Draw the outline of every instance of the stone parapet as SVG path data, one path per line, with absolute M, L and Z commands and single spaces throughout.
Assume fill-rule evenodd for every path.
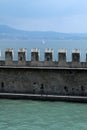
M 67 50 L 65 49 L 58 49 L 58 60 L 54 61 L 53 59 L 54 59 L 53 55 L 54 51 L 52 48 L 46 48 L 44 52 L 44 60 L 42 61 L 40 61 L 40 50 L 39 48 L 35 48 L 31 49 L 31 59 L 27 60 L 26 57 L 27 53 L 27 49 L 25 48 L 19 48 L 18 51 L 18 60 L 14 60 L 13 58 L 14 54 L 14 52 L 13 48 L 6 48 L 5 53 L 5 60 L 1 60 L 0 62 L 0 66 L 26 66 L 24 67 L 28 66 L 26 67 L 31 66 L 29 67 L 35 66 L 40 67 L 38 66 L 43 67 L 47 67 L 45 66 L 52 67 L 65 67 L 74 68 L 72 67 L 76 68 L 74 67 L 79 68 L 87 68 L 87 52 L 86 53 L 85 59 L 86 59 L 84 62 L 81 62 L 80 59 L 81 54 L 79 49 L 73 49 L 71 55 L 72 56 L 71 61 L 67 61 Z

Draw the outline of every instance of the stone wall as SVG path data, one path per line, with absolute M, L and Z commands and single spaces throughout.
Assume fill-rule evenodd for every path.
M 18 60 L 16 61 L 13 60 L 14 53 L 13 49 L 9 48 L 11 49 L 6 49 L 5 54 L 5 60 L 0 61 L 0 92 L 22 93 L 37 94 L 44 94 L 63 95 L 80 95 L 82 96 L 87 95 L 87 53 L 86 56 L 86 61 L 84 62 L 80 62 L 80 51 L 77 49 L 73 50 L 72 53 L 72 58 L 71 62 L 67 62 L 66 60 L 67 55 L 66 57 L 67 52 L 66 49 L 59 49 L 58 52 L 58 61 L 53 61 L 53 49 L 46 49 L 44 55 L 44 61 L 40 61 L 40 50 L 38 49 L 32 49 L 31 52 L 31 60 L 27 61 L 26 60 L 26 49 L 23 48 L 18 50 Z
M 0 92 L 4 92 L 19 93 L 25 93 L 42 94 L 65 95 L 80 95 L 82 96 L 87 95 L 87 70 L 79 69 L 55 69 L 43 68 L 45 69 L 37 68 L 0 68 Z

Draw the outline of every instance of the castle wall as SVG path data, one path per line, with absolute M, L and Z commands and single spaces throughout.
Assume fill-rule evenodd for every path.
M 40 61 L 40 50 L 36 48 L 31 50 L 31 60 L 26 61 L 26 49 L 21 48 L 21 49 L 18 50 L 18 60 L 14 61 L 13 58 L 14 54 L 13 49 L 9 48 L 11 49 L 6 49 L 5 54 L 5 60 L 0 61 L 0 92 L 23 93 L 43 94 L 64 95 L 79 95 L 84 96 L 82 95 L 87 95 L 87 52 L 86 55 L 86 60 L 85 62 L 81 62 L 80 59 L 80 51 L 77 49 L 73 50 L 71 56 L 72 54 L 72 57 L 71 62 L 67 62 L 67 53 L 66 49 L 59 49 L 58 52 L 58 61 L 54 61 L 53 58 L 53 49 L 46 49 L 44 53 L 44 61 Z
M 25 93 L 42 94 L 49 94 L 66 95 L 79 95 L 84 96 L 82 95 L 87 95 L 87 70 L 71 69 L 54 69 L 44 68 L 46 69 L 40 68 L 5 68 L 0 68 L 0 92 L 6 92 L 21 93 Z

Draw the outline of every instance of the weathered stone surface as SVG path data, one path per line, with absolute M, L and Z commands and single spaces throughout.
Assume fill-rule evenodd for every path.
M 10 68 L 0 68 L 0 92 L 7 92 L 24 93 L 34 93 L 39 94 L 37 93 L 50 94 L 67 95 L 87 95 L 87 70 L 80 70 L 56 69 L 38 69 L 20 68 L 14 68 L 16 69 Z
M 18 51 L 18 65 L 26 65 L 26 49 L 24 48 L 20 48 Z

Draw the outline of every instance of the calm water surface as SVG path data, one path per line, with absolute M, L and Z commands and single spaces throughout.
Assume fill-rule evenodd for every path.
M 0 100 L 0 130 L 87 130 L 87 104 L 79 104 L 59 102 L 42 102 L 38 101 L 20 100 Z

